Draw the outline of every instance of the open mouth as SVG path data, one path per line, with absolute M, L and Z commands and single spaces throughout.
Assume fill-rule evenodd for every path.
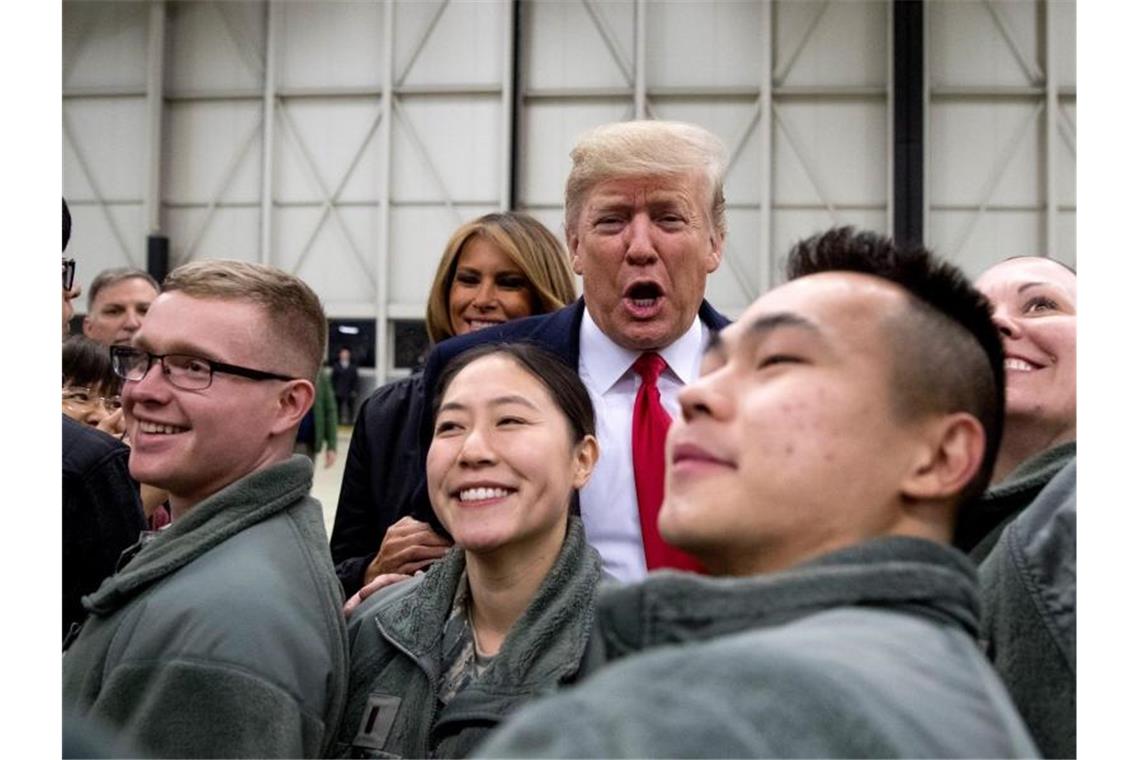
M 665 297 L 665 293 L 658 284 L 651 281 L 641 281 L 641 283 L 635 283 L 626 288 L 626 292 L 622 296 L 635 311 L 652 309 Z

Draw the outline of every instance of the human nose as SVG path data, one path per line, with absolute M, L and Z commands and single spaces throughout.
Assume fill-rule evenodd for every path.
M 497 297 L 497 288 L 493 280 L 488 278 L 481 281 L 476 291 L 473 304 L 476 308 L 484 310 L 493 308 Z
M 731 405 L 730 397 L 726 394 L 724 385 L 728 368 L 722 367 L 710 373 L 705 374 L 683 388 L 678 395 L 678 401 L 681 408 L 681 416 L 686 423 L 703 416 L 723 418 Z
M 1016 339 L 1021 337 L 1022 332 L 1020 323 L 1018 319 L 1009 313 L 1009 310 L 1003 306 L 994 306 L 993 323 L 1003 338 Z
M 127 309 L 126 314 L 126 318 L 124 323 L 124 327 L 132 332 L 138 329 L 141 325 L 141 315 L 136 309 Z
M 136 380 L 124 380 L 121 396 L 124 406 L 140 401 L 155 401 L 160 400 L 162 394 L 169 391 L 169 382 L 163 378 L 162 361 L 157 358 L 152 358 L 145 370 L 143 376 Z
M 626 247 L 626 256 L 632 263 L 643 264 L 649 264 L 656 261 L 657 255 L 651 236 L 652 224 L 647 214 L 639 213 L 634 215 L 626 229 L 627 234 Z
M 459 453 L 459 465 L 467 467 L 478 467 L 493 464 L 495 460 L 494 452 L 490 445 L 485 432 L 480 425 L 474 425 L 464 438 Z

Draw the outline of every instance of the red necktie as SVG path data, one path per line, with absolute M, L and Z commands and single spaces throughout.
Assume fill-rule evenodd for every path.
M 634 402 L 632 426 L 632 448 L 634 475 L 646 563 L 649 570 L 665 567 L 686 570 L 703 571 L 698 562 L 691 556 L 665 543 L 658 531 L 657 520 L 664 494 L 665 438 L 672 419 L 662 406 L 657 381 L 667 362 L 656 353 L 643 353 L 632 366 L 643 379 Z

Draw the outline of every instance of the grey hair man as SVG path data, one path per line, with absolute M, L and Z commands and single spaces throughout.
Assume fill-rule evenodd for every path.
M 83 322 L 83 331 L 87 337 L 105 345 L 127 345 L 140 326 L 151 304 L 159 292 L 159 284 L 151 275 L 142 270 L 126 268 L 115 268 L 102 271 L 88 286 L 88 310 Z

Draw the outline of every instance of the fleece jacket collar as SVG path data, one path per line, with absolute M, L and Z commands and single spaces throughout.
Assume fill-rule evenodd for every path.
M 966 556 L 950 547 L 920 539 L 905 537 L 882 537 L 830 553 L 812 561 L 781 572 L 742 578 L 713 578 L 671 571 L 653 572 L 643 583 L 605 588 L 598 602 L 599 627 L 611 658 L 658 645 L 705 640 L 746 630 L 785 624 L 813 614 L 838 607 L 857 606 L 901 611 L 959 627 L 976 637 L 979 613 L 975 569 Z
M 312 463 L 306 456 L 294 455 L 290 459 L 250 474 L 195 505 L 192 509 L 149 540 L 128 564 L 108 579 L 93 593 L 82 599 L 89 612 L 102 616 L 110 615 L 155 582 L 173 573 L 236 534 L 275 515 L 307 495 L 311 487 L 313 470 Z
M 587 545 L 580 519 L 572 517 L 560 554 L 534 598 L 510 630 L 497 655 L 479 680 L 481 688 L 526 691 L 532 683 L 546 683 L 576 673 L 582 649 L 593 622 L 593 614 L 581 615 L 581 609 L 591 609 L 596 587 L 601 575 L 601 564 L 595 551 Z M 382 634 L 411 655 L 437 676 L 440 639 L 465 563 L 463 551 L 455 547 L 425 575 L 419 593 L 401 595 L 377 611 L 375 620 Z M 578 648 L 577 656 L 567 651 L 568 647 Z

